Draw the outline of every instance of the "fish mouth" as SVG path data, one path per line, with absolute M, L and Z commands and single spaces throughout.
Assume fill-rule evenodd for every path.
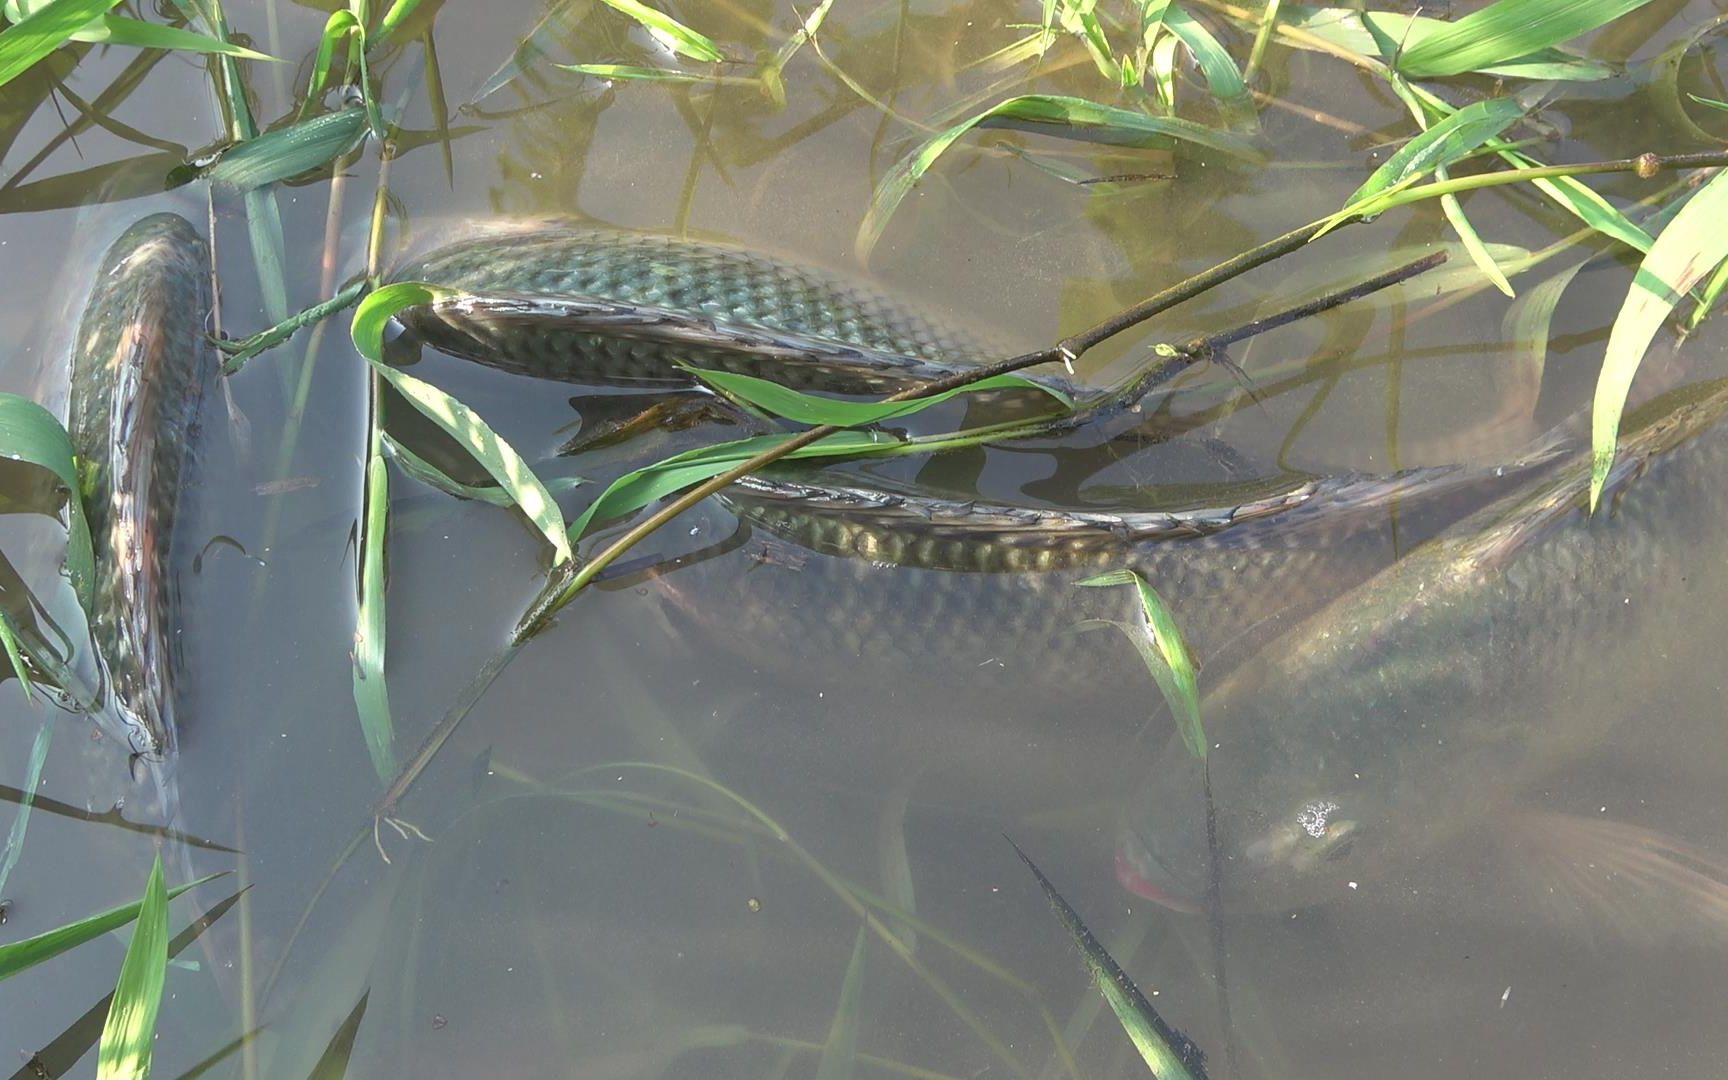
M 1152 901 L 1171 910 L 1187 914 L 1197 914 L 1200 908 L 1193 902 L 1170 892 L 1152 881 L 1134 865 L 1134 861 L 1128 853 L 1119 850 L 1115 857 L 1115 874 L 1119 884 L 1133 894 Z

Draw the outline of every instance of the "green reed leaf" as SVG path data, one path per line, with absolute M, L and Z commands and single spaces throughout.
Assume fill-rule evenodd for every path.
M 413 406 L 454 438 L 497 482 L 554 548 L 556 565 L 572 560 L 573 552 L 559 510 L 549 491 L 517 451 L 468 406 L 436 387 L 382 362 L 383 331 L 396 313 L 409 307 L 460 298 L 457 291 L 424 282 L 397 282 L 376 290 L 358 305 L 351 323 L 351 336 L 358 351 Z
M 1577 178 L 1568 176 L 1535 180 L 1533 184 L 1566 210 L 1594 229 L 1641 252 L 1648 252 L 1653 242 L 1653 238 L 1600 195 Z M 1540 163 L 1516 151 L 1500 150 L 1500 157 L 1517 168 L 1536 168 Z
M 1123 569 L 1091 577 L 1077 583 L 1083 587 L 1104 587 L 1131 585 L 1137 590 L 1145 623 L 1129 636 L 1141 652 L 1177 720 L 1178 727 L 1189 750 L 1202 761 L 1207 755 L 1207 743 L 1200 715 L 1196 668 L 1184 638 L 1168 606 L 1147 580 L 1135 571 Z
M 1286 5 L 1283 10 L 1286 25 L 1358 54 L 1390 62 L 1401 47 L 1410 48 L 1455 25 L 1444 20 L 1389 11 L 1361 11 L 1353 9 Z M 1597 81 L 1613 77 L 1616 71 L 1612 65 L 1549 47 L 1481 69 L 1478 73 L 1503 77 L 1567 81 Z M 1299 47 L 1307 47 L 1299 40 L 1292 43 Z
M 685 366 L 699 379 L 766 412 L 803 424 L 856 427 L 913 414 L 966 393 L 1008 389 L 1040 391 L 1049 395 L 1064 407 L 1072 407 L 1072 398 L 1059 390 L 1023 376 L 1012 374 L 998 376 L 936 394 L 904 401 L 844 401 L 808 394 L 769 380 L 740 373 L 706 370 Z
M 786 101 L 783 71 L 794 56 L 819 30 L 835 0 L 823 0 L 803 19 L 799 29 L 790 36 L 759 68 L 757 78 L 769 98 L 777 108 L 785 108 Z
M 1689 92 L 1687 95 L 1693 101 L 1718 110 L 1728 111 L 1728 102 L 1720 101 L 1715 99 L 1703 97 Z
M 34 684 L 20 647 L 17 630 L 10 615 L 0 610 L 0 641 L 15 675 L 19 680 L 27 702 L 33 701 Z M 0 871 L 0 887 L 3 887 L 5 874 Z M 27 813 L 27 807 L 21 807 L 21 813 Z
M 168 956 L 167 894 L 164 885 L 160 852 L 154 860 L 131 939 L 120 972 L 98 1048 L 97 1080 L 147 1080 L 150 1074 L 156 1025 L 165 982 Z
M 1011 840 L 1007 841 L 1035 877 L 1047 899 L 1077 947 L 1097 987 L 1156 1080 L 1204 1080 L 1203 1056 L 1193 1042 L 1163 1019 L 1034 862 Z
M 1252 125 L 1255 120 L 1251 99 L 1244 78 L 1228 52 L 1207 27 L 1178 6 L 1171 5 L 1164 11 L 1162 24 L 1182 42 L 1200 69 L 1210 91 L 1225 114 L 1236 126 Z
M 337 49 L 343 46 L 353 37 L 357 37 L 363 49 L 365 45 L 365 31 L 352 11 L 340 8 L 330 14 L 323 30 L 305 95 L 298 116 L 303 123 L 326 92 Z
M 890 168 L 876 187 L 869 208 L 859 228 L 856 242 L 860 255 L 867 256 L 880 237 L 895 209 L 940 156 L 957 140 L 977 127 L 1006 127 L 1080 141 L 1139 147 L 1167 147 L 1179 142 L 1193 143 L 1253 161 L 1261 156 L 1250 142 L 1232 133 L 1174 117 L 1157 117 L 1069 96 L 1049 95 L 1023 95 L 995 104 L 936 135 Z
M 100 937 L 132 921 L 137 917 L 141 902 L 133 902 L 23 940 L 0 945 L 0 981 L 9 978 L 80 945 Z M 190 889 L 214 880 L 223 875 L 213 874 L 168 890 L 167 896 L 171 900 Z
M 553 64 L 554 67 L 598 78 L 627 81 L 641 81 L 686 84 L 736 85 L 741 86 L 760 85 L 759 79 L 749 77 L 727 76 L 711 72 L 705 73 L 617 64 Z
M 83 504 L 71 439 L 59 420 L 37 403 L 15 394 L 0 393 L 0 457 L 27 462 L 51 470 L 68 490 L 68 545 L 66 561 L 69 578 L 82 608 L 88 613 L 94 607 L 94 562 L 91 536 Z
M 1456 75 L 1481 70 L 1516 59 L 1587 33 L 1649 2 L 1643 0 L 1499 0 L 1406 47 L 1396 61 L 1397 70 L 1413 78 Z
M 1375 198 L 1390 191 L 1401 190 L 1433 172 L 1473 154 L 1525 115 L 1525 107 L 1513 98 L 1492 98 L 1473 103 L 1440 120 L 1407 142 L 1381 165 L 1349 198 L 1337 217 L 1341 219 L 1366 212 Z
M 443 493 L 459 499 L 483 502 L 503 508 L 511 508 L 514 504 L 510 495 L 496 484 L 480 485 L 468 484 L 458 480 L 420 456 L 407 446 L 385 433 L 383 443 L 393 460 L 411 477 Z M 555 494 L 562 494 L 587 482 L 579 477 L 560 477 L 545 481 L 548 490 Z
M 637 0 L 601 0 L 608 6 L 628 16 L 658 36 L 675 51 L 691 59 L 708 62 L 717 62 L 725 59 L 724 55 L 712 40 L 663 13 Z
M 0 87 L 4 85 L 67 42 L 79 31 L 116 5 L 120 0 L 50 0 L 0 33 Z
M 366 108 L 353 107 L 303 120 L 230 147 L 212 164 L 200 172 L 203 178 L 237 191 L 248 191 L 316 169 L 352 151 L 360 145 L 368 130 Z
M 1728 217 L 1728 173 L 1718 173 L 1686 204 L 1659 235 L 1640 266 L 1612 328 L 1592 407 L 1592 464 L 1590 503 L 1595 510 L 1614 462 L 1620 421 L 1631 382 L 1657 329 L 1684 296 L 1728 257 L 1728 230 L 1721 226 Z
M 859 928 L 847 968 L 843 977 L 838 1001 L 827 1039 L 823 1046 L 815 1074 L 815 1080 L 849 1080 L 856 1075 L 858 1062 L 857 1043 L 862 997 L 862 984 L 869 933 L 868 924 Z
M 367 45 L 368 50 L 376 50 L 398 30 L 422 6 L 423 0 L 395 0 L 380 20 Z
M 225 55 L 240 59 L 279 63 L 284 62 L 279 58 L 188 30 L 116 15 L 106 15 L 73 37 L 80 41 L 113 45 L 122 45 L 203 54 Z
M 375 774 L 386 784 L 398 771 L 385 665 L 387 641 L 385 551 L 389 517 L 389 470 L 382 453 L 382 434 L 374 429 L 365 475 L 363 520 L 359 532 L 358 599 L 352 661 L 354 699 L 362 733 Z M 372 409 L 372 425 L 378 424 L 376 408 Z

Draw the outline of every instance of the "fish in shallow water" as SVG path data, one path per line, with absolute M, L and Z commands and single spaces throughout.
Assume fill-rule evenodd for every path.
M 1528 882 L 1519 902 L 1558 896 L 1557 882 L 1581 886 L 1565 901 L 1581 913 L 1663 905 L 1728 929 L 1728 871 L 1719 857 L 1626 821 L 1557 812 L 1552 804 L 1566 769 L 1591 761 L 1622 720 L 1649 725 L 1649 679 L 1679 663 L 1677 628 L 1720 626 L 1719 595 L 1711 589 L 1728 515 L 1721 479 L 1728 466 L 1728 383 L 1671 393 L 1628 420 L 1611 494 L 1594 518 L 1585 513 L 1589 455 L 1472 515 L 1289 628 L 1205 695 L 1201 709 L 1210 750 L 1205 768 L 1175 739 L 1150 770 L 1143 793 L 1126 815 L 1117 853 L 1118 878 L 1132 891 L 1175 907 L 1194 908 L 1206 895 L 1214 863 L 1224 906 L 1273 912 L 1355 895 L 1359 886 L 1407 898 L 1485 857 L 1505 856 L 1499 870 L 1471 881 Z M 1209 778 L 1216 847 L 1208 846 L 1204 786 Z
M 791 386 L 847 394 L 886 394 L 1011 354 L 869 283 L 738 247 L 617 229 L 541 222 L 497 225 L 408 261 L 392 275 L 398 280 L 425 280 L 472 294 L 462 299 L 404 311 L 399 318 L 416 337 L 442 350 L 511 372 L 567 381 L 689 387 L 695 380 L 680 364 L 752 374 Z M 1035 378 L 1069 393 L 1076 388 L 1058 374 L 1039 374 Z
M 68 426 L 79 465 L 80 495 L 87 511 L 95 552 L 95 607 L 88 613 L 93 638 L 111 683 L 111 713 L 134 754 L 149 759 L 164 759 L 174 748 L 175 592 L 169 579 L 174 520 L 192 450 L 194 426 L 202 396 L 218 370 L 205 326 L 211 309 L 208 248 L 186 220 L 167 213 L 149 216 L 132 225 L 110 246 L 99 267 L 73 345 Z

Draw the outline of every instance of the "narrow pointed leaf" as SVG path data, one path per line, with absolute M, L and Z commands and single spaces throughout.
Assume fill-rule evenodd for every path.
M 1010 846 L 1034 875 L 1049 902 L 1079 950 L 1096 985 L 1156 1080 L 1205 1080 L 1203 1055 L 1190 1039 L 1168 1024 L 1157 1012 L 1126 973 L 1119 966 L 1033 861 L 1010 839 Z
M 637 0 L 602 0 L 609 6 L 633 19 L 646 28 L 659 34 L 668 45 L 680 54 L 697 61 L 716 62 L 725 59 L 724 55 L 712 40 L 663 13 Z
M 155 1031 L 165 982 L 168 957 L 167 893 L 164 886 L 161 858 L 158 852 L 152 868 L 130 942 L 122 966 L 99 1045 L 97 1080 L 147 1080 L 150 1074 Z
M 359 546 L 358 600 L 353 653 L 353 696 L 369 758 L 381 782 L 388 783 L 398 771 L 385 665 L 387 643 L 385 549 L 388 530 L 389 492 L 389 469 L 381 453 L 373 453 L 368 460 L 365 479 L 364 518 L 361 524 Z
M 1361 11 L 1348 8 L 1283 6 L 1283 24 L 1359 54 L 1389 62 L 1401 49 L 1413 49 L 1435 34 L 1449 30 L 1455 24 L 1427 16 L 1415 16 L 1393 11 Z M 1554 48 L 1540 49 L 1478 70 L 1482 74 L 1515 78 L 1569 81 L 1597 81 L 1614 77 L 1615 66 Z M 1291 44 L 1306 47 L 1299 38 Z
M 0 32 L 0 87 L 5 84 L 71 39 L 73 35 L 116 5 L 120 0 L 53 0 L 36 9 L 29 15 Z
M 1405 187 L 1441 168 L 1472 154 L 1523 116 L 1526 109 L 1513 98 L 1493 98 L 1477 102 L 1456 111 L 1410 140 L 1389 158 L 1350 196 L 1340 217 L 1362 212 L 1359 207 L 1378 195 Z
M 114 45 L 124 45 L 194 53 L 227 55 L 235 58 L 269 62 L 283 62 L 278 58 L 205 35 L 183 29 L 121 16 L 107 15 L 75 36 L 76 40 Z
M 1413 78 L 1455 75 L 1489 68 L 1582 35 L 1646 4 L 1646 0 L 1497 0 L 1406 48 L 1397 59 L 1398 71 Z
M 53 472 L 69 491 L 67 568 L 69 577 L 80 603 L 87 612 L 93 608 L 94 569 L 92 541 L 82 502 L 71 440 L 65 429 L 56 418 L 39 404 L 15 394 L 0 393 L 0 456 L 39 465 Z
M 201 173 L 203 178 L 238 191 L 248 191 L 319 168 L 357 148 L 368 131 L 365 108 L 356 107 L 325 114 L 272 131 L 231 147 Z
M 869 938 L 867 926 L 861 926 L 856 936 L 853 950 L 843 978 L 838 1002 L 827 1040 L 818 1061 L 815 1080 L 849 1080 L 856 1075 L 858 1060 L 857 1047 L 859 1018 L 861 1006 L 863 972 Z
M 1728 230 L 1721 226 L 1728 217 L 1728 173 L 1718 173 L 1688 202 L 1660 234 L 1640 266 L 1612 328 L 1592 407 L 1592 468 L 1590 502 L 1594 511 L 1613 465 L 1620 420 L 1632 379 L 1653 336 L 1680 299 L 1728 257 Z
M 689 368 L 701 380 L 769 413 L 803 424 L 855 427 L 913 414 L 965 393 L 1008 389 L 1042 391 L 1065 407 L 1072 407 L 1072 399 L 1061 391 L 1025 377 L 1011 374 L 998 376 L 930 396 L 897 402 L 875 401 L 844 401 L 808 394 L 769 380 L 738 373 Z
M 73 948 L 102 936 L 130 922 L 137 917 L 141 902 L 133 902 L 26 939 L 0 945 L 0 980 L 4 980 Z M 213 874 L 168 890 L 168 898 L 173 899 L 188 890 L 223 875 Z
M 1084 587 L 1105 587 L 1131 585 L 1136 588 L 1146 622 L 1143 629 L 1169 673 L 1169 684 L 1158 680 L 1178 723 L 1178 727 L 1190 751 L 1203 760 L 1207 755 L 1207 744 L 1200 716 L 1196 668 L 1183 636 L 1168 606 L 1145 578 L 1131 570 L 1118 570 L 1089 578 L 1077 583 Z M 1131 635 L 1138 645 L 1142 635 Z

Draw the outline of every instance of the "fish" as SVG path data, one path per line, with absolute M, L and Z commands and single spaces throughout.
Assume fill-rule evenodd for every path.
M 136 758 L 163 762 L 175 752 L 177 728 L 174 707 L 176 599 L 170 576 L 176 514 L 192 457 L 199 406 L 219 367 L 206 328 L 212 305 L 208 246 L 191 224 L 173 213 L 157 213 L 133 223 L 113 242 L 100 262 L 78 326 L 70 367 L 68 428 L 78 465 L 79 492 L 89 520 L 95 556 L 94 599 L 88 616 L 91 635 L 111 687 L 110 706 L 103 715 Z
M 1567 766 L 1590 760 L 1619 725 L 1641 718 L 1648 701 L 1637 676 L 1647 648 L 1667 649 L 1660 627 L 1706 625 L 1720 598 L 1701 585 L 1720 558 L 1728 505 L 1719 480 L 1728 466 L 1727 381 L 1694 385 L 1659 398 L 1626 419 L 1608 497 L 1596 514 L 1588 509 L 1590 454 L 1582 451 L 1538 481 L 1495 500 L 1293 623 L 1203 693 L 1204 763 L 1173 735 L 1123 816 L 1116 852 L 1117 878 L 1130 891 L 1179 910 L 1195 910 L 1214 888 L 1226 910 L 1292 911 L 1350 896 L 1364 883 L 1408 896 L 1433 887 L 1464 859 L 1503 855 L 1511 897 L 1547 903 L 1559 878 L 1587 886 L 1568 901 L 1585 913 L 1666 903 L 1719 930 L 1728 929 L 1728 871 L 1722 858 L 1633 822 L 1558 813 L 1541 796 Z
M 403 262 L 391 278 L 426 281 L 462 291 L 460 298 L 408 309 L 397 317 L 416 338 L 442 351 L 516 374 L 590 384 L 688 388 L 698 385 L 684 365 L 750 374 L 801 389 L 856 395 L 892 393 L 1012 354 L 998 342 L 855 277 L 731 245 L 557 221 L 496 224 Z M 1037 371 L 1031 379 L 1071 396 L 1081 389 L 1057 371 Z
M 748 477 L 726 489 L 718 501 L 750 535 L 740 542 L 720 524 L 698 526 L 717 552 L 743 544 L 747 570 L 723 560 L 675 559 L 655 575 L 668 619 L 684 634 L 696 635 L 759 668 L 832 680 L 841 672 L 878 684 L 925 676 L 968 689 L 993 684 L 1045 695 L 1094 699 L 1101 688 L 1140 687 L 1146 676 L 1127 641 L 1087 631 L 1113 625 L 1142 634 L 1144 617 L 1133 589 L 1079 587 L 1079 582 L 1109 571 L 1131 568 L 1158 588 L 1209 669 L 1223 670 L 1298 612 L 1391 561 L 1401 544 L 1522 481 L 1561 451 L 1543 441 L 1514 463 L 1499 468 L 1431 467 L 1393 475 L 1294 476 L 1233 491 L 1219 502 L 1148 511 L 1078 510 L 946 497 L 872 478 L 869 486 L 784 474 Z

